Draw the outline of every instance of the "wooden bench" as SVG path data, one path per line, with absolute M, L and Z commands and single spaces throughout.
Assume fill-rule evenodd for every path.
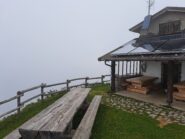
M 77 89 L 72 90 L 65 95 L 54 103 L 48 107 L 18 128 L 6 137 L 4 138 L 7 139 L 18 139 L 22 137 L 24 139 L 37 139 L 35 138 L 44 139 L 50 139 L 61 138 L 66 135 L 65 134 L 67 129 L 70 125 L 75 114 L 81 106 L 85 100 L 90 90 L 90 89 L 81 88 L 77 88 Z
M 101 99 L 103 97 L 99 96 L 95 96 L 92 101 L 83 118 L 75 133 L 72 139 L 89 139 L 91 134 L 91 132 L 95 119 L 98 109 L 99 105 L 100 105 Z

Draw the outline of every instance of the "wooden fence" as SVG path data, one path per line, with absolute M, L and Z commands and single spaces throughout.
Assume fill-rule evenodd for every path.
M 2 118 L 14 112 L 20 113 L 22 107 L 23 108 L 25 105 L 25 104 L 39 97 L 41 97 L 41 100 L 44 100 L 44 96 L 50 95 L 57 92 L 52 92 L 52 91 L 47 93 L 43 90 L 46 88 L 54 87 L 62 85 L 65 85 L 65 87 L 61 90 L 69 92 L 71 88 L 82 86 L 86 87 L 90 87 L 88 86 L 98 83 L 104 84 L 110 81 L 110 78 L 109 80 L 105 80 L 106 77 L 110 77 L 110 75 L 103 75 L 99 77 L 88 78 L 90 77 L 78 78 L 72 79 L 65 82 L 52 84 L 46 85 L 48 84 L 43 83 L 39 85 L 28 89 L 22 90 L 17 92 L 17 95 L 10 98 L 6 100 L 0 102 L 0 105 L 2 105 L 12 101 L 17 100 L 17 107 L 4 113 L 0 115 L 0 118 Z M 35 90 L 38 90 L 36 89 L 40 89 L 40 93 L 26 100 L 22 101 L 21 102 L 21 97 L 23 97 L 25 93 Z M 83 84 L 71 85 L 70 87 L 70 83 L 77 81 L 84 81 L 84 83 Z M 100 80 L 100 82 L 89 83 L 87 82 L 91 80 Z

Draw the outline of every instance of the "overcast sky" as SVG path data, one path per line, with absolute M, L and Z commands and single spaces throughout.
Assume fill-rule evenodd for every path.
M 97 58 L 107 52 L 121 45 L 135 37 L 138 35 L 127 30 L 142 20 L 147 13 L 147 9 L 146 0 L 0 0 L 0 58 L 1 68 L 0 77 L 0 89 L 1 91 L 0 100 L 13 95 L 19 90 L 36 85 L 42 82 L 50 83 L 63 81 L 68 78 L 87 76 L 93 76 L 109 73 L 109 68 L 105 66 L 103 62 L 98 62 Z M 167 6 L 185 6 L 185 0 L 157 0 L 152 10 L 152 14 Z

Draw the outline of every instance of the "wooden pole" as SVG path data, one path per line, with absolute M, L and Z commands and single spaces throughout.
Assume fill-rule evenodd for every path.
M 41 84 L 41 99 L 43 102 L 44 98 L 44 90 L 45 84 Z
M 135 75 L 135 61 L 131 62 L 133 63 L 132 66 L 133 69 L 132 70 L 133 74 L 132 72 L 132 75 Z
M 167 100 L 168 106 L 172 106 L 171 105 L 173 101 L 173 61 L 168 61 L 168 74 L 167 89 Z
M 122 77 L 124 74 L 124 61 L 122 61 Z
M 115 86 L 115 61 L 112 61 L 111 64 L 111 91 L 112 93 L 116 91 Z
M 89 77 L 86 77 L 85 80 L 85 88 L 89 87 L 88 86 L 88 81 Z
M 142 72 L 141 65 L 141 61 L 139 61 L 139 72 L 140 76 Z
M 128 73 L 128 61 L 126 61 L 126 76 Z
M 118 78 L 120 74 L 120 62 L 118 60 Z
M 131 60 L 130 62 L 130 76 L 132 71 L 131 68 Z
M 104 80 L 105 76 L 103 74 L 101 77 L 101 83 L 104 84 Z
M 140 62 L 136 61 L 136 75 L 138 75 L 138 65 L 139 67 L 138 63 Z
M 20 113 L 21 109 L 20 107 L 21 105 L 21 92 L 19 90 L 17 93 L 18 98 L 17 96 L 17 104 L 18 110 L 17 108 L 17 113 Z
M 68 79 L 66 82 L 66 91 L 69 92 L 70 90 L 69 85 L 70 81 Z

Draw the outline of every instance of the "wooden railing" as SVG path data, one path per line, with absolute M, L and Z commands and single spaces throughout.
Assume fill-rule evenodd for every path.
M 25 105 L 25 104 L 39 97 L 41 97 L 41 101 L 44 100 L 44 96 L 46 96 L 59 92 L 58 90 L 57 92 L 55 91 L 47 92 L 47 94 L 44 90 L 45 88 L 56 87 L 56 86 L 65 85 L 64 89 L 63 87 L 62 90 L 63 91 L 70 91 L 71 88 L 82 86 L 87 87 L 94 84 L 99 83 L 103 84 L 109 82 L 110 80 L 110 78 L 107 80 L 105 80 L 106 77 L 110 77 L 111 76 L 109 75 L 103 75 L 99 77 L 95 77 L 89 78 L 90 77 L 78 78 L 68 80 L 65 82 L 58 83 L 52 84 L 46 85 L 48 84 L 43 83 L 37 86 L 32 87 L 28 89 L 22 90 L 17 92 L 17 95 L 10 98 L 6 100 L 0 102 L 0 106 L 1 105 L 11 102 L 15 100 L 17 100 L 17 107 L 4 113 L 0 115 L 0 118 L 2 118 L 14 112 L 20 113 L 22 107 L 23 108 Z M 26 93 L 38 89 L 40 89 L 40 93 L 26 100 L 22 101 L 21 102 L 21 97 L 23 97 Z M 70 86 L 70 82 L 71 83 L 76 81 L 84 81 L 84 83 Z M 100 82 L 89 83 L 87 82 L 91 80 L 100 80 Z

